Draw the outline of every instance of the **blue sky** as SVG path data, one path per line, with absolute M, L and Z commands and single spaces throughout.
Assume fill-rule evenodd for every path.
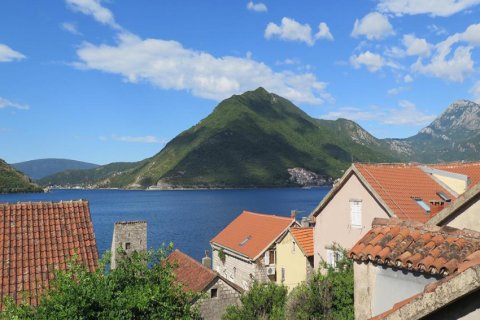
M 209 114 L 220 100 L 261 86 L 291 100 L 313 117 L 332 119 L 343 117 L 355 120 L 377 137 L 408 137 L 429 123 L 456 99 L 480 100 L 479 61 L 480 55 L 480 0 L 416 0 L 261 1 L 211 1 L 69 0 L 45 1 L 3 0 L 0 7 L 0 157 L 11 163 L 47 157 L 69 158 L 103 164 L 115 161 L 137 161 L 153 155 L 168 141 Z

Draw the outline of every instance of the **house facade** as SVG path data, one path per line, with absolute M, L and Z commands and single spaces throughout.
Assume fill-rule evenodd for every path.
M 80 200 L 78 201 L 48 202 L 25 202 L 0 204 L 0 310 L 2 307 L 3 299 L 9 296 L 18 303 L 22 301 L 23 294 L 27 293 L 27 303 L 37 305 L 45 288 L 49 287 L 50 282 L 53 278 L 56 269 L 65 269 L 69 260 L 76 254 L 81 263 L 90 271 L 94 271 L 98 264 L 98 254 L 88 201 Z
M 255 213 L 244 211 L 226 227 L 210 241 L 212 249 L 212 268 L 225 278 L 246 290 L 248 290 L 253 281 L 265 282 L 270 281 L 274 281 L 278 278 L 276 263 L 277 256 L 276 249 L 276 240 L 280 238 L 291 226 L 298 225 L 294 218 L 283 217 L 272 215 Z
M 285 285 L 290 290 L 309 278 L 313 271 L 313 227 L 292 227 L 276 242 L 276 283 Z
M 204 293 L 204 296 L 193 303 L 198 309 L 203 319 L 210 320 L 220 320 L 225 312 L 228 306 L 240 304 L 240 297 L 243 292 L 243 289 L 234 284 L 206 266 L 203 265 L 191 257 L 177 249 L 168 256 L 167 261 L 173 265 L 176 279 L 184 288 L 185 290 Z
M 427 166 L 416 164 L 364 164 L 354 163 L 310 215 L 310 219 L 315 221 L 314 240 L 314 265 L 316 269 L 322 260 L 332 264 L 338 256 L 335 252 L 335 245 L 348 249 L 369 230 L 374 217 L 385 218 L 394 217 L 407 220 L 426 222 L 432 219 L 440 212 L 446 210 L 455 203 L 458 197 L 472 189 L 474 185 L 480 181 L 480 163 L 459 163 Z
M 480 302 L 462 306 L 458 299 L 473 299 L 480 288 L 480 276 L 475 270 L 480 268 L 480 233 L 469 230 L 462 230 L 449 227 L 430 226 L 419 222 L 396 219 L 379 219 L 374 220 L 372 227 L 355 245 L 348 254 L 354 261 L 354 283 L 355 319 L 425 319 L 460 319 L 463 312 L 466 319 L 477 319 L 480 313 Z M 444 307 L 450 314 L 439 312 Z

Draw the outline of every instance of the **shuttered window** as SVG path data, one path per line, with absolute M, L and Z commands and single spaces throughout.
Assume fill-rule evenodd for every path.
M 330 249 L 326 249 L 327 257 L 327 264 L 332 267 L 335 268 L 338 261 L 342 259 L 343 257 L 342 253 L 339 251 Z
M 355 228 L 362 228 L 362 201 L 358 200 L 350 200 L 351 220 L 351 226 Z

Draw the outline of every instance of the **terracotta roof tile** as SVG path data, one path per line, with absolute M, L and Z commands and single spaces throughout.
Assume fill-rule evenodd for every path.
M 479 183 L 480 181 L 480 162 L 456 162 L 458 163 L 433 164 L 428 166 L 437 169 L 447 171 L 460 174 L 466 175 L 470 181 L 469 188 Z
M 443 192 L 452 199 L 456 199 L 450 192 L 438 183 L 422 170 L 420 166 L 415 164 L 363 164 L 355 163 L 355 167 L 369 184 L 398 218 L 423 222 L 427 221 L 434 215 L 443 209 L 446 205 L 443 201 L 437 194 L 437 192 Z M 430 208 L 429 214 L 415 202 L 415 198 L 421 198 Z M 430 201 L 438 202 L 437 205 L 430 204 Z
M 0 301 L 9 294 L 15 301 L 20 302 L 24 291 L 29 294 L 29 302 L 34 305 L 38 303 L 42 288 L 49 286 L 49 282 L 53 277 L 55 269 L 64 269 L 69 258 L 76 253 L 81 261 L 92 272 L 97 265 L 98 256 L 94 232 L 89 209 L 88 202 L 82 200 L 53 203 L 49 202 L 27 202 L 12 204 L 4 203 L 0 205 Z
M 426 226 L 417 222 L 394 219 L 375 219 L 371 229 L 350 251 L 348 256 L 357 261 L 373 262 L 390 267 L 395 266 L 397 268 L 445 276 L 460 272 L 480 261 L 480 233 L 467 230 L 460 230 L 449 227 Z M 400 228 L 398 235 L 392 240 L 391 231 L 396 232 L 394 226 Z
M 203 291 L 218 275 L 212 270 L 206 267 L 196 260 L 177 249 L 170 254 L 167 259 L 168 262 L 173 265 L 176 278 L 176 280 L 182 284 L 186 290 L 190 291 L 199 292 Z
M 298 245 L 300 246 L 307 257 L 310 257 L 314 255 L 313 233 L 314 229 L 311 227 L 295 227 L 290 229 L 290 231 L 295 239 L 296 239 Z
M 235 251 L 248 257 L 253 260 L 260 254 L 282 234 L 288 227 L 292 226 L 296 221 L 292 218 L 283 217 L 272 215 L 255 213 L 244 211 L 209 242 Z

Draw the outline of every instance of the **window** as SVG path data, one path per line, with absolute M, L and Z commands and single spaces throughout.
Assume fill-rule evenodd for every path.
M 216 298 L 218 293 L 217 292 L 217 288 L 213 288 L 210 290 L 210 294 L 211 298 Z
M 415 197 L 413 198 L 416 203 L 425 210 L 426 213 L 430 213 L 430 206 L 424 202 L 421 198 Z
M 240 246 L 244 246 L 251 238 L 251 235 L 248 235 L 246 238 L 239 243 Z
M 451 202 L 451 200 L 445 192 L 440 191 L 440 192 L 435 193 L 444 201 L 447 202 Z
M 284 267 L 282 267 L 281 270 L 281 279 L 282 283 L 285 282 L 286 271 Z
M 295 241 L 292 241 L 292 253 L 295 253 L 296 246 Z
M 131 243 L 130 242 L 126 242 L 125 245 L 125 250 L 129 250 L 131 247 Z
M 269 252 L 269 256 L 270 264 L 275 264 L 275 252 L 274 250 L 270 250 Z
M 336 250 L 330 249 L 326 249 L 327 257 L 327 264 L 332 267 L 335 268 L 338 261 L 342 259 L 343 256 L 342 253 Z
M 355 228 L 362 228 L 362 201 L 360 200 L 350 200 L 351 226 Z
M 236 278 L 236 267 L 234 267 L 233 270 L 233 280 L 237 279 Z

